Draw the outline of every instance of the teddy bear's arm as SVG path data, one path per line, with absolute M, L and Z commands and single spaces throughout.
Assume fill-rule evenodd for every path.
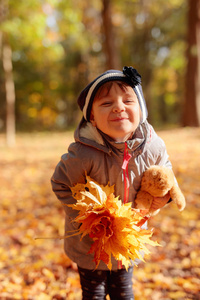
M 138 191 L 135 201 L 135 208 L 140 209 L 150 209 L 153 199 L 153 195 L 152 197 L 148 192 L 140 190 L 141 191 Z
M 180 189 L 175 183 L 174 186 L 171 188 L 170 193 L 171 198 L 176 204 L 179 210 L 181 211 L 185 208 L 186 202 L 185 203 L 185 198 Z

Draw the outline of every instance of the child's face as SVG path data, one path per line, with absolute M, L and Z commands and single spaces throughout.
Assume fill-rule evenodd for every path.
M 132 87 L 128 86 L 121 86 L 117 83 L 113 82 L 110 89 L 102 87 L 101 93 L 97 95 L 94 100 L 91 113 L 90 121 L 93 125 L 116 141 L 120 142 L 124 142 L 131 137 L 134 132 L 138 126 L 140 121 L 140 108 L 137 97 Z

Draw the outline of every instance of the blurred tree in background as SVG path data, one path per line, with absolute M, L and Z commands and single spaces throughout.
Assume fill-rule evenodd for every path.
M 184 110 L 183 119 L 183 125 L 188 126 L 200 126 L 200 0 L 188 0 L 189 5 L 188 18 L 188 22 L 187 45 L 187 68 L 185 82 L 186 83 L 185 96 Z
M 14 78 L 16 103 L 15 108 L 17 130 L 62 130 L 75 126 L 79 120 L 80 114 L 76 101 L 78 94 L 87 83 L 100 73 L 109 68 L 121 68 L 125 65 L 133 65 L 142 76 L 143 88 L 149 111 L 149 118 L 155 127 L 167 124 L 180 124 L 182 117 L 185 89 L 187 33 L 187 21 L 188 3 L 183 0 L 156 1 L 152 0 L 147 1 L 143 0 L 92 0 L 88 2 L 77 0 L 62 1 L 56 0 L 35 0 L 23 1 L 7 0 L 9 10 L 4 14 L 5 0 L 0 0 L 0 16 L 1 48 L 7 43 L 12 51 L 13 77 Z M 1 59 L 0 68 L 0 130 L 5 132 L 6 122 L 6 106 L 5 73 Z

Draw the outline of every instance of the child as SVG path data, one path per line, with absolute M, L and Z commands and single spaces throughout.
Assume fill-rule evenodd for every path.
M 159 138 L 152 127 L 147 121 L 147 111 L 141 85 L 141 77 L 136 70 L 131 67 L 124 67 L 123 72 L 116 70 L 109 70 L 102 74 L 89 84 L 80 94 L 78 101 L 80 108 L 83 112 L 83 117 L 75 133 L 75 142 L 69 146 L 68 153 L 64 154 L 58 164 L 52 177 L 52 187 L 58 199 L 64 204 L 74 204 L 75 200 L 72 196 L 70 188 L 79 183 L 85 183 L 85 173 L 101 185 L 115 185 L 115 195 L 120 197 L 123 202 L 132 202 L 134 207 L 134 199 L 139 188 L 143 172 L 152 165 L 162 165 L 171 168 L 164 142 Z M 87 254 L 92 244 L 92 239 L 86 235 L 80 242 L 80 235 L 65 239 L 65 251 L 68 257 L 77 264 L 81 282 L 83 299 L 105 299 L 108 293 L 111 299 L 134 299 L 132 288 L 132 278 L 133 266 L 128 271 L 118 268 L 118 262 L 113 258 L 112 263 L 112 271 L 108 270 L 107 266 L 101 261 L 96 270 L 92 254 Z M 77 228 L 77 224 L 73 221 L 77 215 L 77 211 L 65 206 L 66 217 L 65 226 L 66 233 Z M 169 194 L 162 198 L 155 198 L 152 204 L 154 210 L 164 206 L 170 199 Z

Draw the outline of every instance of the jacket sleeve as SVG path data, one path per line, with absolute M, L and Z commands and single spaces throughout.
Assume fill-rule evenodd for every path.
M 156 155 L 155 156 L 155 160 L 154 164 L 157 165 L 164 166 L 169 168 L 172 169 L 172 165 L 170 160 L 169 159 L 169 155 L 168 155 L 166 147 L 164 141 L 156 134 L 154 130 L 154 136 L 155 140 L 154 147 L 156 143 L 156 145 L 157 151 L 155 151 Z M 175 175 L 174 177 L 175 181 L 177 185 L 178 185 Z M 169 203 L 173 200 L 170 198 L 171 199 L 167 202 Z
M 150 166 L 152 164 L 157 165 L 164 166 L 169 168 L 172 169 L 172 165 L 169 159 L 169 156 L 167 152 L 166 146 L 164 142 L 156 133 L 151 125 L 148 125 L 151 127 L 152 137 L 151 141 L 149 146 L 148 155 L 151 160 Z
M 61 202 L 66 213 L 70 219 L 74 219 L 77 215 L 77 211 L 67 206 L 69 204 L 74 204 L 76 200 L 72 196 L 70 187 L 71 187 L 78 183 L 85 183 L 85 173 L 87 170 L 84 160 L 81 156 L 81 151 L 79 143 L 74 143 L 69 146 L 68 152 L 62 156 L 60 161 L 56 167 L 52 177 L 51 176 L 51 181 L 52 189 L 56 196 Z

